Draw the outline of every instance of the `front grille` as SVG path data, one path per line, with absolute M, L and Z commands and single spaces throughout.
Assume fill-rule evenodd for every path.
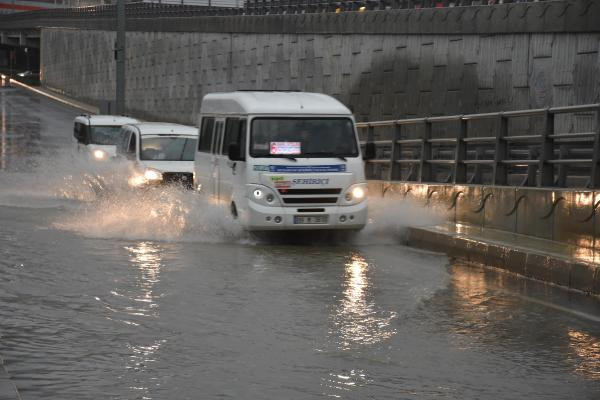
M 283 202 L 287 204 L 318 204 L 337 203 L 337 197 L 283 197 Z
M 191 190 L 193 186 L 193 173 L 175 172 L 163 172 L 162 175 L 164 184 L 171 184 L 180 185 Z
M 283 195 L 336 195 L 341 193 L 341 189 L 337 188 L 328 188 L 324 189 L 278 189 L 279 193 Z
M 342 188 L 304 188 L 300 189 L 292 188 L 278 188 L 278 192 L 282 199 L 284 204 L 294 205 L 311 204 L 336 204 L 339 196 L 342 191 Z

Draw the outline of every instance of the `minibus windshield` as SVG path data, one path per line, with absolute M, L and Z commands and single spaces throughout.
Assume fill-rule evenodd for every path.
M 182 137 L 142 137 L 140 144 L 140 159 L 143 160 L 168 161 L 193 161 L 194 158 L 197 139 Z
M 90 137 L 90 144 L 107 145 L 116 145 L 121 139 L 121 126 L 91 126 L 90 129 L 91 134 Z
M 352 119 L 346 118 L 260 118 L 253 118 L 250 145 L 250 156 L 255 157 L 310 157 L 314 158 L 321 157 L 358 157 L 358 148 Z

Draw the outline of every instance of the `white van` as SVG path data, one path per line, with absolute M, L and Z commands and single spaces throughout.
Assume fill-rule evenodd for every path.
M 178 184 L 189 189 L 193 189 L 193 174 L 195 149 L 197 145 L 198 128 L 176 124 L 148 122 L 148 123 L 129 124 L 122 127 L 122 140 L 117 149 L 117 154 L 133 162 L 132 174 L 127 181 L 131 187 L 146 187 L 159 184 Z
M 200 113 L 200 135 L 195 161 L 194 176 L 196 189 L 231 209 L 231 214 L 248 230 L 348 229 L 358 230 L 365 226 L 367 215 L 367 185 L 364 173 L 364 165 L 352 114 L 349 109 L 332 97 L 319 93 L 259 91 L 236 91 L 238 92 L 208 94 L 203 98 Z M 369 153 L 374 149 L 369 145 Z
M 74 119 L 74 136 L 77 141 L 77 145 L 78 151 L 86 151 L 91 158 L 99 161 L 108 159 L 116 155 L 116 146 L 121 140 L 120 134 L 121 126 L 125 124 L 138 123 L 137 119 L 122 116 L 104 115 L 80 115 Z

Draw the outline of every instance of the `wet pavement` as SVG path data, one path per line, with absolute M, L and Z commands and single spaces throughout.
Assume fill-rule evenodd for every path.
M 76 112 L 18 90 L 1 88 L 0 93 L 1 130 L 0 173 L 0 352 L 23 399 L 169 399 L 214 398 L 305 399 L 309 398 L 376 399 L 600 399 L 600 301 L 489 269 L 449 263 L 447 257 L 395 245 L 400 224 L 410 225 L 420 211 L 380 205 L 372 226 L 352 241 L 325 241 L 315 244 L 278 244 L 241 233 L 223 214 L 189 194 L 170 190 L 152 194 L 117 193 L 107 198 L 95 198 L 84 178 L 104 169 L 87 165 L 72 151 L 71 124 Z

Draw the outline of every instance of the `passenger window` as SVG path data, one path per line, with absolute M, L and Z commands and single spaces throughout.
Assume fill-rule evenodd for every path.
M 223 128 L 224 124 L 223 121 L 217 121 L 215 127 L 214 132 L 214 136 L 212 149 L 212 153 L 215 154 L 219 154 L 222 144 L 223 132 Z
M 211 152 L 211 147 L 213 136 L 213 129 L 215 120 L 214 117 L 203 117 L 201 125 L 200 137 L 198 143 L 198 151 L 205 152 Z
M 232 144 L 240 144 L 241 148 L 245 137 L 245 131 L 246 121 L 245 119 L 231 118 L 227 118 L 225 128 L 225 135 L 222 150 L 222 154 L 228 155 L 229 147 Z

